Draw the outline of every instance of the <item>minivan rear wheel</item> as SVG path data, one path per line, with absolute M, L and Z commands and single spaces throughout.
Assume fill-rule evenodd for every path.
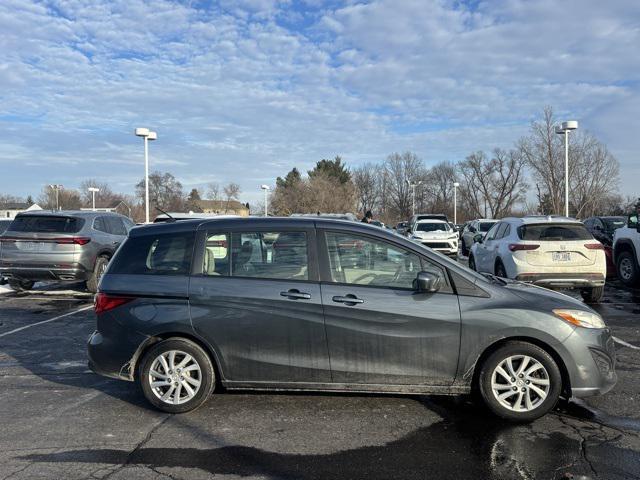
M 478 378 L 480 393 L 485 403 L 494 414 L 507 420 L 519 422 L 529 422 L 541 417 L 555 406 L 562 390 L 562 378 L 557 364 L 547 352 L 538 346 L 526 342 L 514 341 L 505 344 L 490 355 L 483 364 Z
M 146 398 L 152 405 L 161 410 L 170 413 L 182 413 L 196 409 L 205 402 L 213 390 L 215 383 L 215 372 L 208 354 L 198 345 L 191 340 L 180 338 L 171 338 L 153 345 L 144 355 L 140 363 L 138 378 L 142 390 Z

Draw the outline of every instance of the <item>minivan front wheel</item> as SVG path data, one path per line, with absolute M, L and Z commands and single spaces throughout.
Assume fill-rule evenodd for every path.
M 514 341 L 506 344 L 491 354 L 482 365 L 479 377 L 479 384 L 481 396 L 488 407 L 494 414 L 507 420 L 521 422 L 529 422 L 541 417 L 555 406 L 559 398 L 562 388 L 562 380 L 559 368 L 551 356 L 544 350 L 537 346 L 526 342 Z
M 145 354 L 140 364 L 138 379 L 143 392 L 147 400 L 158 409 L 170 413 L 181 413 L 193 410 L 203 404 L 211 393 L 215 384 L 215 375 L 213 366 L 207 353 L 198 345 L 190 340 L 179 338 L 172 338 L 160 342 L 152 346 Z

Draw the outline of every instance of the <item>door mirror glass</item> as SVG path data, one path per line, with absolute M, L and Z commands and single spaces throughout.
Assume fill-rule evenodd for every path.
M 483 238 L 482 234 L 477 233 L 479 234 L 474 235 L 473 240 L 476 243 L 481 243 L 483 242 Z
M 441 276 L 436 273 L 432 272 L 421 271 L 417 275 L 415 282 L 415 290 L 422 293 L 432 293 L 436 292 L 440 289 L 441 283 Z

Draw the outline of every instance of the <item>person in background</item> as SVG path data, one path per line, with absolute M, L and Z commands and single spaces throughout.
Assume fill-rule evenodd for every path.
M 360 220 L 364 223 L 371 223 L 372 219 L 373 219 L 373 215 L 371 211 L 372 210 L 367 210 L 362 220 Z

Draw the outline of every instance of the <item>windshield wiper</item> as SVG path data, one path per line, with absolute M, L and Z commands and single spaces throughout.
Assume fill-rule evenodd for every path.
M 496 284 L 502 285 L 506 285 L 507 283 L 506 281 L 501 278 L 489 273 L 483 272 L 481 274 L 491 281 Z

